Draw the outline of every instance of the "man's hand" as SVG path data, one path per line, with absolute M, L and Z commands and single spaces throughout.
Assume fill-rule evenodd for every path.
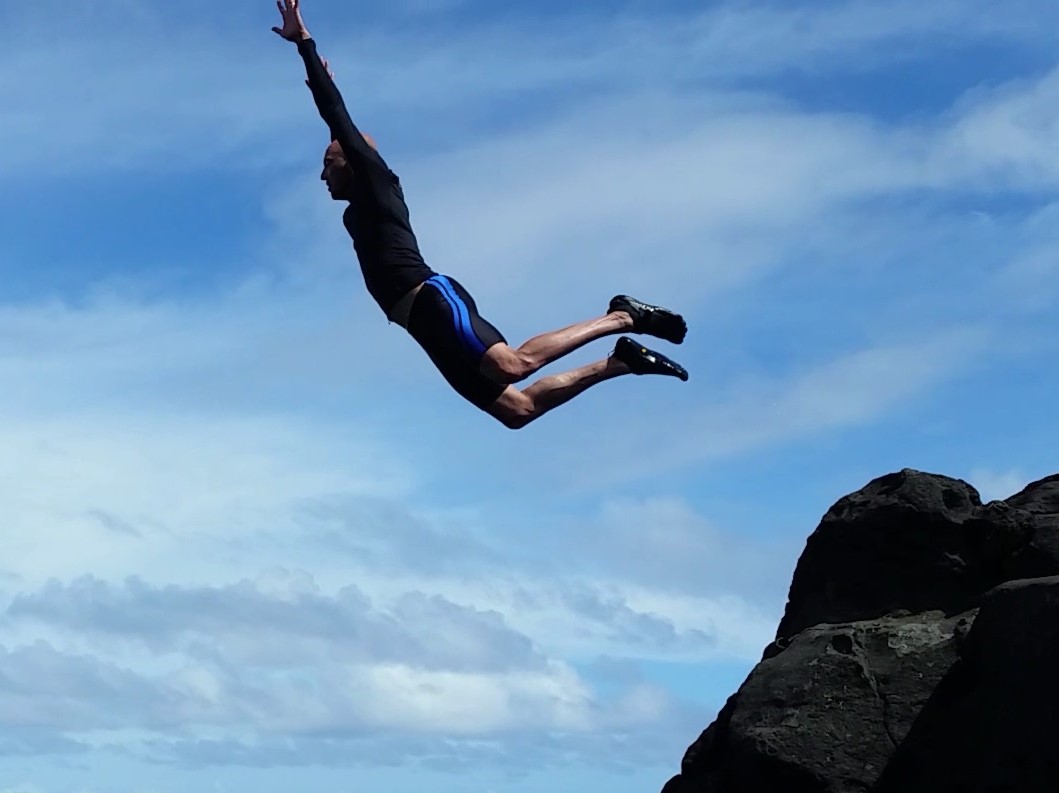
M 308 39 L 311 37 L 301 17 L 299 5 L 301 0 L 277 0 L 276 4 L 282 18 L 283 23 L 282 27 L 272 27 L 273 32 L 289 41 L 296 42 Z

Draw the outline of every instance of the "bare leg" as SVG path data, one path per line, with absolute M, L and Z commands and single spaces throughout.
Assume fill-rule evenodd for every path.
M 510 386 L 487 411 L 511 429 L 520 429 L 552 409 L 567 402 L 593 385 L 630 372 L 628 366 L 615 358 L 610 357 L 576 369 L 542 378 L 524 390 Z
M 504 344 L 496 344 L 487 351 L 482 360 L 481 371 L 489 378 L 502 383 L 513 383 L 524 379 L 548 364 L 599 338 L 628 331 L 633 328 L 633 318 L 625 311 L 616 311 L 598 318 L 570 325 L 558 330 L 538 335 L 528 340 L 516 349 Z

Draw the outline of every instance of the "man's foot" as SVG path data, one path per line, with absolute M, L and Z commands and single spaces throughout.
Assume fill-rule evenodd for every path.
M 667 309 L 647 304 L 626 295 L 619 295 L 612 299 L 609 306 L 609 312 L 624 311 L 632 317 L 634 325 L 632 330 L 637 333 L 643 333 L 655 336 L 677 344 L 683 343 L 688 327 L 683 317 Z
M 689 379 L 687 371 L 677 363 L 657 352 L 644 347 L 627 336 L 622 336 L 616 343 L 613 354 L 616 359 L 628 366 L 631 372 L 638 375 L 653 374 L 673 376 L 685 381 Z

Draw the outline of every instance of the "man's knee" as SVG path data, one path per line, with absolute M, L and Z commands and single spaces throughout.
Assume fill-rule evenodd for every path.
M 495 344 L 486 351 L 481 362 L 481 370 L 487 377 L 501 383 L 510 384 L 522 381 L 535 371 L 534 362 L 517 350 L 505 344 Z
M 527 426 L 533 419 L 532 415 L 521 414 L 512 416 L 498 417 L 501 422 L 507 429 L 515 431 L 519 430 Z
M 522 429 L 536 417 L 536 411 L 533 399 L 517 389 L 509 387 L 489 409 L 489 413 L 509 429 L 514 430 Z

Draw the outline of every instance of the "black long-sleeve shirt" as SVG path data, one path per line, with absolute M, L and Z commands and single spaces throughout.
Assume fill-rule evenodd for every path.
M 387 315 L 402 296 L 436 273 L 424 261 L 414 234 L 400 181 L 375 149 L 367 143 L 351 119 L 340 93 L 317 54 L 315 43 L 311 38 L 298 42 L 298 50 L 305 62 L 309 85 L 321 116 L 331 131 L 332 139 L 337 141 L 354 172 L 354 195 L 343 216 L 343 222 L 353 241 L 368 291 Z

